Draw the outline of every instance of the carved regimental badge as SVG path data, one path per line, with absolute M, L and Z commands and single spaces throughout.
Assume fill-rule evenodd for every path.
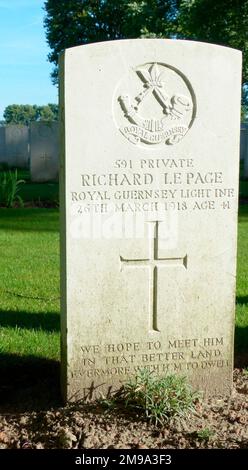
M 193 123 L 195 115 L 195 98 L 193 90 L 189 82 L 183 74 L 174 68 L 164 64 L 154 62 L 139 66 L 120 82 L 115 95 L 115 111 L 116 123 L 123 135 L 133 144 L 152 145 L 163 144 L 172 145 L 179 142 L 185 135 Z

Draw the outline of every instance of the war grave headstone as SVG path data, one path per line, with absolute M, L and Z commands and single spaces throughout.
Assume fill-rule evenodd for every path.
M 59 173 L 59 127 L 58 122 L 32 122 L 30 126 L 30 164 L 31 180 L 34 182 L 42 182 L 57 181 Z
M 5 131 L 5 159 L 10 167 L 15 167 L 19 168 L 28 169 L 29 163 L 29 130 L 28 126 L 17 125 L 13 124 L 14 125 L 8 125 L 4 127 Z
M 92 398 L 115 391 L 131 376 L 144 367 L 156 375 L 179 374 L 186 376 L 193 386 L 210 395 L 229 394 L 232 386 L 237 230 L 240 120 L 241 53 L 235 49 L 190 41 L 146 39 L 106 42 L 67 49 L 60 60 L 61 147 L 61 284 L 62 306 L 62 379 L 64 399 L 75 400 L 85 397 Z
M 0 126 L 0 163 L 8 163 L 6 162 L 5 147 L 5 128 L 2 126 Z

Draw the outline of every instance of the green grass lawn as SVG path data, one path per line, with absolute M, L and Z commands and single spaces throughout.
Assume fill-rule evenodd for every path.
M 59 235 L 58 218 L 59 214 L 57 209 L 37 209 L 0 209 L 0 257 L 1 261 L 0 278 L 0 355 L 5 358 L 7 363 L 9 357 L 18 361 L 20 357 L 39 358 L 54 360 L 59 360 Z M 248 229 L 248 205 L 241 206 L 239 221 L 237 298 L 236 337 L 236 351 L 241 352 L 248 349 Z
M 59 241 L 58 210 L 54 209 L 0 209 L 0 251 L 1 255 L 0 284 L 0 355 L 10 354 L 18 359 L 18 355 L 37 356 L 41 358 L 59 359 Z
M 236 300 L 236 325 L 235 346 L 236 352 L 244 352 L 248 353 L 248 205 L 244 205 L 240 207 L 239 214 L 238 239 L 237 279 Z

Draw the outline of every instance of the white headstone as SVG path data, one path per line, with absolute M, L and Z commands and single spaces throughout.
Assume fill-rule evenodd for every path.
M 65 51 L 60 64 L 60 100 L 64 130 L 62 134 L 61 186 L 62 324 L 62 375 L 64 398 L 71 400 L 112 392 L 142 367 L 160 375 L 171 373 L 186 375 L 193 385 L 209 394 L 229 394 L 232 386 L 235 291 L 240 119 L 241 53 L 234 49 L 190 41 L 146 39 L 117 41 L 77 47 Z
M 59 127 L 58 122 L 32 122 L 30 126 L 30 164 L 31 180 L 34 182 L 45 182 L 58 180 L 59 168 Z
M 4 155 L 1 160 L 5 162 L 11 167 L 15 167 L 20 168 L 27 169 L 29 164 L 29 130 L 28 126 L 18 125 L 12 124 L 14 125 L 8 125 L 2 128 L 1 132 L 4 133 Z

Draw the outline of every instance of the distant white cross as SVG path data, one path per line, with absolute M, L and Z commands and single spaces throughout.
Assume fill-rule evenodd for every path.
M 150 330 L 159 331 L 158 327 L 157 316 L 157 312 L 158 282 L 157 284 L 158 276 L 158 268 L 161 267 L 161 268 L 169 266 L 181 266 L 187 269 L 187 255 L 180 257 L 167 257 L 165 258 L 159 257 L 158 250 L 158 229 L 159 221 L 150 221 L 153 225 L 153 236 L 149 240 L 149 258 L 141 259 L 126 259 L 121 256 L 120 255 L 120 259 L 123 265 L 127 267 L 144 267 L 144 266 L 149 268 L 149 318 Z
M 45 165 L 47 165 L 48 161 L 52 160 L 51 159 L 51 157 L 45 153 L 45 154 L 40 157 L 44 162 Z

